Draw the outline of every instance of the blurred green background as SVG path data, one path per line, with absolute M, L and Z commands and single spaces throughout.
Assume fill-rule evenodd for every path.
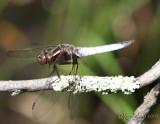
M 129 75 L 139 76 L 152 67 L 160 57 L 160 42 L 159 38 L 160 34 L 160 0 L 118 0 L 120 1 L 114 0 L 1 0 L 0 3 L 0 80 L 16 80 L 40 78 L 48 76 L 51 70 L 48 66 L 42 66 L 37 63 L 34 58 L 13 58 L 7 57 L 6 52 L 13 49 L 20 49 L 29 47 L 33 44 L 39 44 L 44 45 L 65 43 L 77 46 L 93 46 L 109 44 L 129 40 L 135 40 L 136 42 L 131 46 L 118 51 L 100 54 L 84 58 L 88 63 L 81 65 L 83 72 L 88 75 L 93 74 L 100 76 Z M 121 93 L 104 95 L 91 93 L 85 98 L 90 99 L 89 106 L 85 110 L 86 116 L 85 114 L 80 116 L 74 121 L 79 124 L 109 124 L 113 123 L 122 124 L 126 123 L 136 109 L 143 101 L 143 97 L 150 89 L 150 87 L 146 87 L 131 95 L 125 95 Z M 2 124 L 50 124 L 54 123 L 56 124 L 73 123 L 69 118 L 65 110 L 57 104 L 52 113 L 52 115 L 38 121 L 33 121 L 31 109 L 32 104 L 37 95 L 36 93 L 25 93 L 15 97 L 11 97 L 9 93 L 0 92 L 0 119 Z M 149 115 L 153 115 L 147 118 L 145 122 L 147 124 L 160 124 L 160 108 L 157 104 Z

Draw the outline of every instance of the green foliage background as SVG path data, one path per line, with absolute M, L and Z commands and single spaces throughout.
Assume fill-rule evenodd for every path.
M 42 67 L 35 62 L 35 58 L 10 58 L 5 55 L 8 50 L 29 47 L 34 43 L 37 43 L 42 45 L 66 43 L 67 44 L 72 44 L 75 46 L 96 46 L 114 43 L 129 40 L 136 40 L 135 44 L 125 49 L 115 52 L 105 53 L 84 58 L 87 60 L 87 64 L 82 65 L 83 71 L 81 72 L 89 75 L 92 74 L 102 76 L 129 75 L 139 76 L 149 69 L 158 61 L 160 54 L 160 49 L 159 51 L 160 43 L 159 37 L 160 31 L 160 2 L 157 0 L 126 0 L 128 1 L 120 0 L 63 0 L 32 0 L 28 1 L 26 0 L 22 1 L 18 0 L 14 1 L 8 1 L 2 0 L 0 3 L 0 75 L 0 80 L 13 80 L 32 79 L 37 78 L 46 77 L 52 69 L 47 66 Z M 98 103 L 105 103 L 105 107 L 108 114 L 100 119 L 107 123 L 126 123 L 128 118 L 118 118 L 118 116 L 125 112 L 129 117 L 133 114 L 136 108 L 140 105 L 143 100 L 143 96 L 149 91 L 149 86 L 131 95 L 125 95 L 120 93 L 105 95 L 97 94 L 93 96 L 98 98 Z M 13 114 L 18 113 L 17 117 L 23 120 L 27 120 L 26 123 L 36 123 L 31 119 L 31 115 L 29 116 L 13 109 Z M 2 101 L 7 101 L 2 104 L 7 108 L 12 109 L 10 106 L 10 100 L 9 94 L 2 93 Z M 97 115 L 95 110 L 90 119 L 81 119 L 91 123 L 96 122 L 95 119 Z M 160 119 L 151 118 L 146 120 L 146 123 L 158 123 Z M 155 113 L 159 115 L 159 107 L 158 104 L 151 114 Z M 4 122 L 9 123 L 6 119 L 12 117 L 7 116 L 3 117 L 3 113 L 1 113 Z M 18 119 L 10 119 L 17 123 L 22 123 L 17 121 Z M 24 104 L 20 97 L 19 103 Z M 5 110 L 4 111 L 10 113 L 10 110 Z M 97 116 L 97 124 L 99 119 Z M 27 106 L 29 110 L 30 106 Z M 57 123 L 63 123 L 62 121 Z M 3 96 L 8 96 L 7 98 Z M 97 102 L 96 98 L 95 102 Z

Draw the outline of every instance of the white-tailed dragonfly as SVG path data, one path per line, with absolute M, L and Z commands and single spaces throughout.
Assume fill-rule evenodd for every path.
M 94 47 L 75 47 L 71 45 L 66 44 L 52 45 L 41 47 L 33 48 L 29 48 L 17 50 L 8 51 L 8 56 L 18 57 L 31 56 L 32 56 L 32 53 L 39 52 L 39 53 L 36 58 L 38 62 L 42 65 L 46 64 L 53 65 L 53 69 L 50 75 L 52 75 L 55 71 L 58 77 L 60 77 L 60 74 L 56 65 L 72 65 L 69 75 L 73 74 L 72 72 L 76 65 L 75 74 L 77 74 L 78 68 L 78 58 L 85 57 L 83 56 L 88 56 L 101 53 L 117 50 L 124 48 L 130 45 L 135 41 L 133 40 L 129 40 L 131 41 L 118 42 L 120 43 L 106 45 Z M 34 106 L 38 106 L 41 96 L 39 96 L 35 101 L 33 104 L 32 110 L 33 112 L 37 110 L 34 109 L 39 109 Z M 69 105 L 68 105 L 70 109 L 73 106 Z M 67 103 L 71 104 L 71 100 Z M 42 116 L 42 114 L 37 115 L 40 116 Z M 71 115 L 73 115 L 74 116 L 72 112 Z M 42 95 L 45 96 L 47 95 Z M 44 113 L 46 112 L 45 110 Z M 35 117 L 38 118 L 40 117 Z
M 32 55 L 32 52 L 38 51 L 40 52 L 36 58 L 38 62 L 42 65 L 46 64 L 53 65 L 53 70 L 51 73 L 52 75 L 55 71 L 56 72 L 58 77 L 60 77 L 60 75 L 56 66 L 57 64 L 62 65 L 72 64 L 73 66 L 70 73 L 70 75 L 72 71 L 75 65 L 76 65 L 76 73 L 78 70 L 78 63 L 77 59 L 82 57 L 84 56 L 88 56 L 101 53 L 112 51 L 116 50 L 121 49 L 130 45 L 135 41 L 133 40 L 129 40 L 131 41 L 126 41 L 114 44 L 100 46 L 94 47 L 75 47 L 74 49 L 74 46 L 66 44 L 52 45 L 42 47 L 34 48 L 29 48 L 17 50 L 10 51 L 6 54 L 8 54 L 8 56 L 12 56 L 21 57 L 28 55 Z M 73 62 L 68 62 L 71 60 Z

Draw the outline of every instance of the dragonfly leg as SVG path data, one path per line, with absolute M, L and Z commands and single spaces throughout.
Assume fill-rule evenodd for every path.
M 55 71 L 55 68 L 53 64 L 53 69 L 51 73 L 50 72 L 49 76 L 50 78 Z
M 50 74 L 49 77 L 51 77 L 54 72 L 56 72 L 58 77 L 58 78 L 54 80 L 54 81 L 49 83 L 48 87 L 49 89 L 50 85 L 58 79 L 60 79 L 60 75 L 57 68 L 55 64 L 53 66 L 53 70 Z
M 59 79 L 60 77 L 60 75 L 57 68 L 55 64 L 54 63 L 54 67 L 53 67 L 56 72 L 56 73 Z
M 73 62 L 63 62 L 63 65 L 67 65 L 68 64 L 73 65 L 71 70 L 69 74 L 70 75 L 71 75 L 74 68 L 74 64 L 75 65 Z
M 78 69 L 78 63 L 77 59 L 75 59 L 76 67 L 76 71 L 75 75 L 77 75 Z
M 50 74 L 49 77 L 52 76 L 52 75 L 55 71 L 58 77 L 59 79 L 60 77 L 60 75 L 57 68 L 55 64 L 53 64 L 53 70 Z
M 75 64 L 77 64 L 75 76 L 77 74 L 78 64 L 79 63 L 72 61 L 74 62 L 63 62 L 62 65 L 66 65 L 69 64 L 73 65 L 71 70 L 69 74 L 70 75 L 71 75 L 75 66 Z
M 56 64 L 58 57 L 60 57 L 63 53 L 62 51 L 58 56 L 55 61 L 52 62 L 53 66 L 53 70 L 50 75 L 51 76 L 56 70 L 56 73 L 59 79 L 60 79 L 60 75 L 56 66 Z
M 49 75 L 48 77 L 51 77 L 55 70 L 53 70 Z
M 70 76 L 72 73 L 75 65 L 73 64 L 72 68 L 69 74 Z
M 70 73 L 72 73 L 73 70 L 76 64 L 76 68 L 75 75 L 77 75 L 78 69 L 78 62 L 76 57 L 75 59 L 73 59 L 72 65 L 73 63 L 72 69 Z

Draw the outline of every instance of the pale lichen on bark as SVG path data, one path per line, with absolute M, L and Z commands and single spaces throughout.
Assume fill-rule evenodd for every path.
M 48 78 L 38 79 L 31 80 L 7 81 L 1 81 L 0 90 L 1 91 L 9 91 L 13 92 L 12 95 L 16 95 L 22 92 L 27 91 L 49 90 L 62 91 L 72 91 L 73 93 L 89 92 L 93 91 L 96 92 L 102 92 L 102 94 L 115 93 L 116 93 L 119 91 L 123 92 L 125 94 L 129 94 L 134 92 L 135 90 L 140 88 L 140 82 L 133 77 L 134 76 L 129 77 L 117 76 L 106 77 L 90 76 L 74 76 L 76 75 L 64 76 L 63 75 L 59 78 L 56 76 Z
M 81 76 L 61 76 L 61 79 L 56 81 L 52 84 L 53 90 L 58 91 L 64 91 L 62 90 L 72 91 L 73 93 L 82 92 L 89 92 L 93 91 L 98 92 L 102 92 L 102 94 L 115 93 L 116 93 L 119 91 L 123 92 L 125 94 L 129 94 L 133 93 L 137 88 L 138 90 L 140 86 L 140 82 L 136 80 L 137 79 L 132 76 L 131 77 L 115 76 L 109 77 L 85 76 L 79 77 Z

